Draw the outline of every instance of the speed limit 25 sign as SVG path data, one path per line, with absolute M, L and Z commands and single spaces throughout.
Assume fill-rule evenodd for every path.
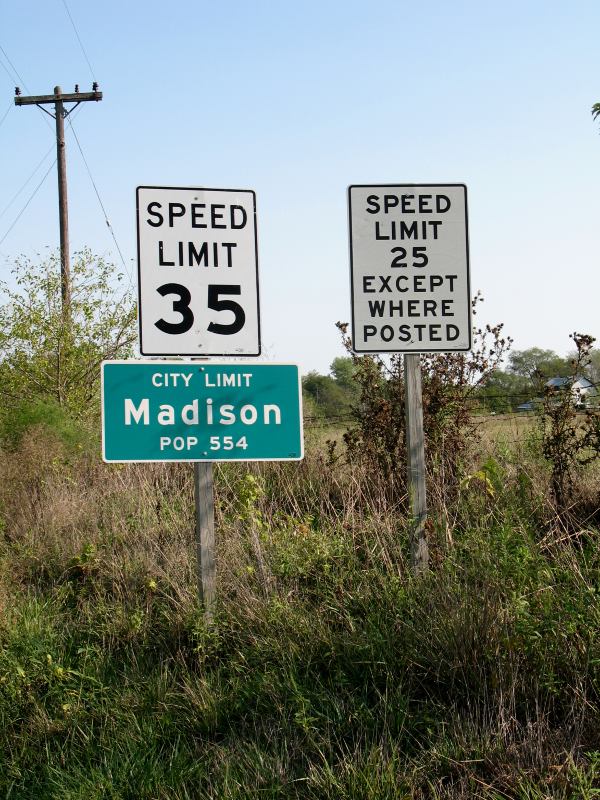
M 467 213 L 467 190 L 464 184 L 388 184 L 384 185 L 352 185 L 348 189 L 351 268 L 353 350 L 358 353 L 400 352 L 448 352 L 469 350 L 471 346 L 471 305 Z
M 260 330 L 255 192 L 247 190 L 139 186 L 137 192 L 138 270 L 140 353 L 147 356 L 256 356 L 260 354 Z

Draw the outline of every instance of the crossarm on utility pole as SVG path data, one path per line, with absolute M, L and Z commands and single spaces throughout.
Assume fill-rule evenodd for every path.
M 51 95 L 35 96 L 21 96 L 19 95 L 15 97 L 15 105 L 19 106 L 32 105 L 54 104 L 56 100 L 56 94 Z M 96 91 L 87 93 L 76 93 L 60 94 L 60 99 L 64 102 L 74 102 L 78 103 L 86 101 L 101 101 L 103 98 L 102 92 Z

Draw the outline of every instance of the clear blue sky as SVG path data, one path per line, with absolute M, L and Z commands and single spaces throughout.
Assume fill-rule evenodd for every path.
M 465 182 L 469 191 L 472 286 L 486 295 L 479 322 L 503 321 L 518 350 L 536 345 L 566 353 L 572 330 L 600 335 L 599 126 L 591 120 L 590 106 L 600 100 L 599 57 L 600 4 L 596 1 L 466 2 L 325 2 L 136 2 L 66 0 L 92 68 L 90 72 L 62 0 L 33 0 L 29 3 L 5 3 L 0 14 L 0 44 L 19 75 L 23 93 L 50 94 L 56 84 L 89 90 L 94 77 L 104 93 L 103 103 L 82 105 L 73 123 L 130 271 L 135 265 L 135 187 L 140 184 L 254 189 L 257 193 L 263 349 L 269 359 L 298 362 L 303 370 L 327 371 L 333 358 L 343 354 L 334 322 L 350 318 L 346 187 L 351 183 Z M 36 107 L 12 108 L 14 85 L 11 66 L 0 51 L 0 104 L 2 163 L 0 214 L 53 144 L 53 128 Z M 120 261 L 72 134 L 67 132 L 71 243 Z M 1 277 L 8 277 L 11 260 L 20 253 L 32 254 L 58 244 L 56 178 L 53 170 L 0 248 Z M 51 155 L 0 220 L 1 240 L 55 157 Z

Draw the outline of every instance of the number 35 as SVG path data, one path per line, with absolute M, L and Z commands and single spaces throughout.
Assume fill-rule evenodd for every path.
M 241 295 L 241 285 L 208 285 L 208 295 L 207 302 L 208 308 L 217 312 L 230 311 L 235 315 L 231 323 L 226 324 L 210 322 L 207 327 L 209 332 L 225 335 L 231 335 L 239 332 L 244 326 L 246 317 L 244 309 L 234 300 L 220 298 L 225 295 Z M 181 320 L 175 323 L 166 321 L 162 318 L 154 323 L 157 328 L 167 334 L 181 334 L 190 330 L 194 323 L 194 316 L 190 307 L 191 295 L 189 291 L 185 286 L 175 283 L 167 283 L 157 288 L 157 292 L 164 297 L 168 295 L 176 295 L 178 299 L 172 301 L 172 310 L 181 315 Z

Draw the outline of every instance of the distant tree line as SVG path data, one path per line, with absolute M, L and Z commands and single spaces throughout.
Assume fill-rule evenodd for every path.
M 359 386 L 355 379 L 355 366 L 351 357 L 336 357 L 330 367 L 330 374 L 326 375 L 320 374 L 316 371 L 311 371 L 302 378 L 304 407 L 304 416 L 310 420 L 327 419 L 334 419 L 350 415 L 353 406 L 358 400 L 360 391 Z
M 574 352 L 563 358 L 553 351 L 535 347 L 520 351 L 514 351 L 509 354 L 507 368 L 495 370 L 478 393 L 483 409 L 500 413 L 512 412 L 521 404 L 534 399 L 543 397 L 548 380 L 555 377 L 566 377 L 573 376 L 575 357 Z M 583 374 L 576 377 L 585 377 L 594 384 L 600 383 L 600 351 L 591 350 L 588 363 L 581 371 Z
M 533 399 L 543 397 L 545 385 L 550 378 L 571 376 L 573 372 L 573 354 L 562 357 L 552 350 L 534 347 L 524 350 L 514 351 L 509 354 L 506 368 L 494 370 L 483 386 L 477 388 L 473 397 L 482 412 L 509 413 L 516 410 L 518 406 Z M 329 420 L 342 419 L 350 415 L 359 398 L 359 387 L 355 379 L 356 368 L 351 357 L 338 357 L 331 363 L 329 375 L 323 375 L 313 370 L 303 377 L 303 388 L 305 416 L 308 420 Z M 583 376 L 595 384 L 600 384 L 600 350 L 591 352 L 589 365 L 585 367 Z

